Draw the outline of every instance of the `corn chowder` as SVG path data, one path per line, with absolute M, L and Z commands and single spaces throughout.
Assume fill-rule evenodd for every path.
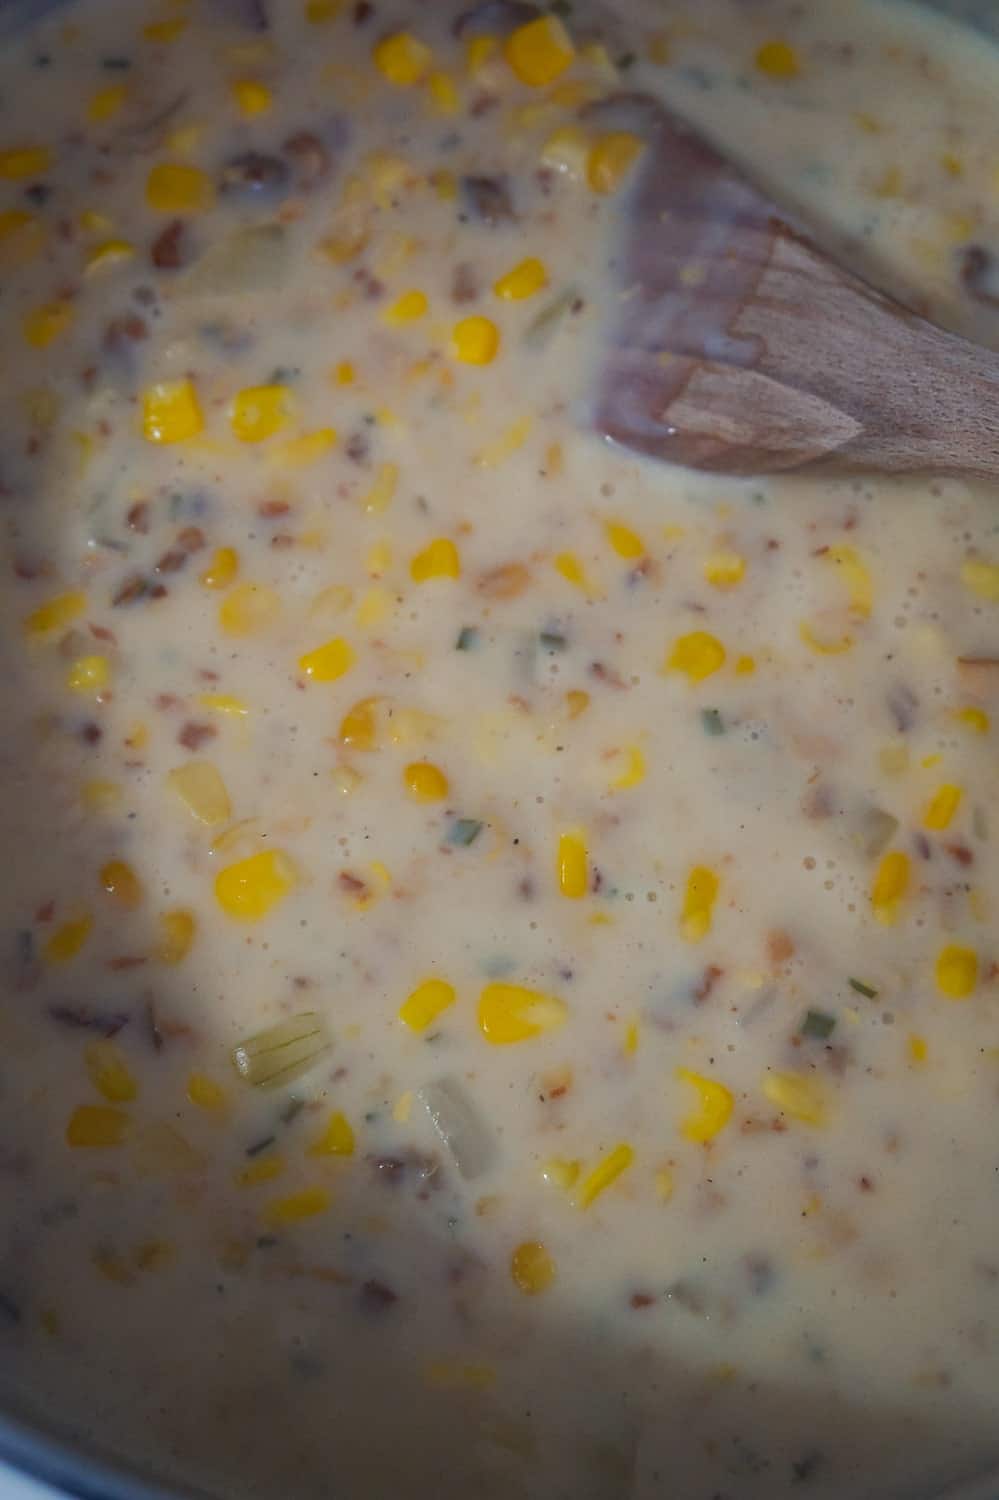
M 595 101 L 636 89 L 672 100 L 951 323 L 994 339 L 999 104 L 985 48 L 895 5 L 704 2 L 530 6 L 238 0 L 121 5 L 88 0 L 7 45 L 0 98 L 4 731 L 2 920 L 0 1333 L 5 1398 L 71 1437 L 203 1493 L 248 1496 L 838 1497 L 930 1496 L 998 1456 L 999 1307 L 996 1112 L 999 1084 L 995 718 L 999 693 L 999 539 L 995 495 L 953 483 L 720 482 L 638 462 L 586 432 L 586 403 L 616 299 L 615 258 L 644 141 L 597 125 Z

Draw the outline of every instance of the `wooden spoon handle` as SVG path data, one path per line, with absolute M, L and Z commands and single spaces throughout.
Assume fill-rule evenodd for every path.
M 688 467 L 742 475 L 798 470 L 829 473 L 922 471 L 981 477 L 999 475 L 999 356 L 928 323 L 834 264 L 728 163 L 652 100 L 628 97 L 608 107 L 619 120 L 639 125 L 650 146 L 634 192 L 620 264 L 623 299 L 602 367 L 592 419 L 597 432 L 633 450 Z

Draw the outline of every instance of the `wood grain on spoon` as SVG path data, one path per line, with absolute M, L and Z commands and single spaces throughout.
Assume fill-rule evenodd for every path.
M 929 472 L 989 478 L 999 475 L 999 356 L 921 319 L 832 262 L 738 171 L 654 100 L 629 95 L 596 107 L 602 121 L 639 131 L 648 143 L 631 201 L 620 262 L 621 300 L 602 362 L 593 411 L 593 427 L 609 439 L 639 453 L 696 469 L 739 475 L 786 472 Z

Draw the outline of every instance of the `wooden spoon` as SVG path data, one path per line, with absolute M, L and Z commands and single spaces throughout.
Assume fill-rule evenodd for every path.
M 766 197 L 700 138 L 651 98 L 635 95 L 596 105 L 601 123 L 639 130 L 648 144 L 633 192 L 619 265 L 622 294 L 600 369 L 592 415 L 594 429 L 616 444 L 673 464 L 734 475 L 803 471 L 819 473 L 919 472 L 990 478 L 999 477 L 999 355 L 934 326 L 835 264 Z

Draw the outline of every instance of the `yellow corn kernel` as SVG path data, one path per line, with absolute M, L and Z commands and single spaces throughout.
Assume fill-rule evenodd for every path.
M 78 1107 L 71 1116 L 66 1129 L 66 1144 L 73 1148 L 100 1149 L 120 1146 L 124 1141 L 130 1125 L 129 1116 L 122 1110 L 107 1105 L 84 1105 Z
M 976 987 L 978 976 L 978 959 L 974 950 L 954 944 L 943 947 L 937 958 L 935 968 L 936 985 L 941 994 L 951 999 L 962 1000 L 970 996 Z
M 735 665 L 735 669 L 736 675 L 743 676 L 753 675 L 756 670 L 756 663 L 754 658 L 750 655 L 742 655 L 737 658 Z
M 51 598 L 26 617 L 24 627 L 26 634 L 33 636 L 46 636 L 65 629 L 84 612 L 87 606 L 87 596 L 81 591 L 70 591 Z
M 431 802 L 444 800 L 449 794 L 449 784 L 445 775 L 439 768 L 428 762 L 414 762 L 407 765 L 404 770 L 404 783 L 410 796 L 415 800 L 421 802 Z
M 908 746 L 902 741 L 892 741 L 881 747 L 878 754 L 878 763 L 881 770 L 887 776 L 896 777 L 905 773 L 908 769 L 910 761 L 910 754 Z
M 152 168 L 147 179 L 145 200 L 154 211 L 177 216 L 193 215 L 209 210 L 214 200 L 214 188 L 210 178 L 202 170 L 187 165 L 165 163 Z
M 943 756 L 938 752 L 927 755 L 921 758 L 920 762 L 920 766 L 927 769 L 932 768 L 941 763 Z
M 665 670 L 677 672 L 686 675 L 692 684 L 701 682 L 724 666 L 726 659 L 725 649 L 713 635 L 703 631 L 696 631 L 677 638 L 665 662 Z
M 668 1167 L 658 1169 L 655 1175 L 655 1185 L 657 1197 L 664 1204 L 670 1202 L 674 1193 L 674 1180 L 672 1172 Z
M 344 0 L 306 0 L 305 11 L 306 20 L 312 25 L 324 24 L 336 19 L 343 7 Z
M 819 1080 L 799 1074 L 783 1072 L 768 1072 L 763 1079 L 762 1090 L 767 1099 L 786 1115 L 809 1124 L 820 1126 L 825 1123 L 828 1111 L 824 1090 Z
M 985 711 L 975 707 L 967 707 L 957 711 L 956 718 L 974 733 L 983 735 L 988 733 L 990 726 L 989 716 Z
M 557 171 L 574 180 L 582 180 L 586 174 L 589 150 L 589 140 L 581 128 L 575 125 L 561 126 L 549 136 L 542 149 L 540 159 L 542 165 Z
M 23 210 L 14 209 L 0 210 L 0 242 L 4 241 L 20 234 L 25 230 L 36 225 L 36 221 L 31 214 Z
M 395 495 L 399 471 L 396 463 L 386 462 L 379 466 L 372 486 L 362 498 L 362 508 L 369 514 L 380 514 L 385 511 Z
M 709 867 L 693 867 L 688 874 L 681 917 L 681 933 L 688 942 L 697 943 L 711 930 L 713 910 L 719 892 L 719 881 L 717 876 Z
M 281 850 L 271 850 L 258 853 L 221 870 L 216 878 L 215 887 L 216 898 L 225 913 L 236 920 L 254 922 L 261 920 L 289 894 L 296 884 L 295 870 L 289 858 Z
M 263 631 L 276 621 L 281 611 L 280 595 L 267 585 L 245 582 L 235 586 L 227 595 L 219 607 L 219 621 L 221 629 L 227 634 L 235 636 L 246 636 Z
M 505 301 L 515 301 L 526 300 L 548 285 L 548 276 L 544 264 L 534 256 L 520 262 L 496 281 L 493 288 L 495 295 Z
M 179 126 L 168 132 L 164 142 L 165 147 L 172 153 L 184 156 L 189 156 L 197 150 L 207 129 L 204 125 L 194 122 L 190 122 Z
M 22 325 L 24 336 L 28 344 L 34 348 L 43 349 L 69 329 L 74 317 L 74 311 L 72 305 L 64 299 L 41 305 L 26 316 Z
M 69 690 L 83 695 L 100 697 L 109 686 L 111 677 L 110 664 L 107 658 L 101 655 L 89 655 L 76 659 L 71 665 L 66 676 L 66 684 Z
M 575 57 L 575 49 L 570 36 L 559 17 L 550 14 L 540 16 L 515 29 L 505 41 L 503 56 L 519 81 L 531 87 L 542 87 L 552 83 L 570 67 Z
M 428 92 L 437 112 L 443 115 L 453 115 L 458 111 L 460 103 L 459 93 L 454 80 L 446 72 L 434 71 L 428 79 Z
M 390 567 L 392 562 L 392 550 L 391 545 L 388 541 L 383 539 L 372 544 L 365 557 L 365 567 L 370 577 L 377 578 L 383 577 Z
M 142 903 L 144 893 L 140 880 L 130 865 L 120 860 L 114 860 L 106 863 L 100 870 L 100 883 L 106 894 L 126 909 L 135 909 Z
M 110 1103 L 127 1103 L 137 1098 L 138 1086 L 119 1049 L 112 1040 L 99 1040 L 91 1043 L 85 1048 L 84 1058 L 88 1074 L 95 1088 Z
M 886 853 L 882 858 L 874 876 L 871 889 L 871 903 L 874 917 L 884 925 L 892 925 L 898 920 L 902 902 L 908 891 L 910 872 L 910 858 L 903 852 L 897 850 Z
M 338 435 L 333 427 L 325 427 L 307 432 L 279 444 L 272 449 L 268 455 L 271 463 L 277 467 L 296 468 L 306 468 L 317 462 L 335 447 Z
M 795 49 L 785 41 L 776 39 L 765 42 L 760 46 L 755 55 L 755 65 L 760 72 L 775 80 L 788 80 L 797 77 L 800 72 L 800 63 Z
M 820 635 L 808 621 L 801 621 L 799 625 L 799 635 L 804 644 L 817 654 L 822 655 L 838 655 L 849 651 L 853 645 L 853 639 L 848 634 L 835 638 Z
M 587 182 L 591 190 L 602 195 L 614 194 L 621 187 L 636 161 L 645 149 L 641 138 L 628 131 L 609 132 L 597 138 L 588 151 L 586 167 Z
M 356 379 L 356 369 L 352 362 L 348 361 L 341 361 L 336 366 L 334 372 L 334 377 L 335 383 L 341 386 L 348 386 L 354 383 Z
M 134 751 L 140 751 L 145 749 L 149 741 L 149 730 L 147 725 L 141 721 L 136 721 L 130 727 L 125 737 L 125 743 L 128 748 Z
M 430 69 L 433 61 L 433 54 L 428 46 L 408 32 L 401 31 L 384 38 L 374 47 L 373 58 L 374 64 L 388 81 L 398 87 L 411 87 L 421 82 Z
M 207 1113 L 222 1113 L 227 1105 L 227 1096 L 225 1090 L 214 1079 L 200 1072 L 194 1072 L 187 1078 L 186 1095 L 189 1102 Z
M 329 1208 L 331 1200 L 330 1192 L 321 1186 L 305 1189 L 282 1199 L 272 1201 L 267 1207 L 264 1215 L 266 1223 L 272 1228 L 279 1228 L 298 1223 L 321 1214 Z
M 377 739 L 377 729 L 376 710 L 379 699 L 374 696 L 356 702 L 342 718 L 339 729 L 339 738 L 344 745 L 352 749 L 362 751 L 370 751 L 376 749 Z
M 590 704 L 590 695 L 583 690 L 573 689 L 566 692 L 566 705 L 570 720 L 574 720 L 580 717 L 588 708 Z
M 555 996 L 517 985 L 496 982 L 488 985 L 481 991 L 478 1009 L 478 1024 L 485 1039 L 493 1045 L 509 1045 L 529 1040 L 560 1027 L 567 1020 L 568 1008 L 564 1001 Z
M 498 328 L 489 318 L 479 315 L 474 315 L 461 320 L 453 327 L 450 346 L 453 357 L 462 363 L 483 367 L 491 363 L 499 350 L 500 336 Z
M 424 549 L 413 557 L 410 564 L 410 575 L 414 582 L 422 583 L 432 579 L 443 577 L 458 579 L 461 571 L 458 549 L 449 538 L 436 538 Z
M 423 1032 L 446 1010 L 455 1003 L 456 995 L 454 988 L 444 980 L 434 978 L 425 981 L 414 989 L 400 1008 L 399 1019 L 413 1031 Z
M 195 386 L 188 378 L 174 381 L 159 382 L 149 387 L 143 394 L 143 434 L 147 441 L 159 444 L 171 444 L 192 439 L 202 432 L 203 417 Z
M 850 610 L 856 617 L 866 618 L 870 615 L 873 604 L 873 584 L 869 571 L 854 548 L 846 545 L 830 546 L 823 555 L 825 559 L 839 568 L 845 578 L 850 595 Z
M 575 554 L 567 552 L 556 554 L 554 561 L 554 566 L 556 570 L 566 581 L 592 597 L 600 597 L 601 591 L 589 577 L 581 562 Z
M 732 552 L 719 552 L 709 555 L 705 560 L 703 566 L 703 576 L 710 585 L 721 590 L 733 588 L 741 582 L 746 573 L 746 559 L 740 555 Z
M 61 963 L 70 961 L 80 952 L 90 935 L 92 924 L 90 917 L 85 915 L 64 922 L 51 935 L 44 946 L 43 953 L 47 961 L 53 963 Z
M 478 75 L 489 61 L 496 55 L 499 45 L 499 40 L 497 36 L 489 34 L 483 34 L 469 38 L 466 44 L 465 57 L 467 69 L 474 76 Z
M 186 17 L 177 16 L 160 21 L 148 23 L 142 28 L 143 36 L 148 40 L 156 44 L 165 45 L 173 42 L 187 29 L 188 21 Z
M 631 1144 L 619 1143 L 583 1178 L 574 1195 L 574 1201 L 577 1207 L 585 1210 L 633 1164 L 635 1154 Z
M 913 1034 L 907 1039 L 907 1052 L 910 1062 L 916 1065 L 920 1065 L 928 1059 L 928 1045 L 925 1039 L 921 1036 Z
M 270 111 L 273 104 L 273 98 L 270 88 L 256 80 L 236 80 L 231 86 L 231 95 L 236 108 L 245 118 L 254 118 Z
M 968 590 L 977 596 L 991 602 L 999 602 L 999 564 L 986 561 L 982 559 L 973 558 L 965 561 L 961 569 L 961 581 Z
M 729 1089 L 717 1081 L 691 1071 L 681 1066 L 677 1071 L 677 1077 L 692 1086 L 699 1096 L 699 1108 L 685 1118 L 681 1126 L 682 1134 L 689 1140 L 704 1144 L 714 1139 L 728 1123 L 734 1109 L 734 1097 Z
M 98 90 L 91 98 L 87 107 L 87 119 L 89 123 L 103 123 L 115 117 L 123 107 L 127 96 L 127 88 L 120 83 Z
M 340 796 L 352 796 L 363 783 L 364 779 L 356 769 L 345 765 L 336 766 L 332 773 L 333 783 Z
M 282 1175 L 286 1166 L 285 1158 L 279 1152 L 267 1152 L 252 1159 L 249 1163 L 234 1174 L 234 1180 L 237 1186 L 249 1188 L 275 1179 Z
M 959 808 L 963 794 L 962 788 L 952 784 L 942 784 L 926 805 L 923 816 L 923 825 L 927 830 L 940 831 L 948 828 Z
M 554 1281 L 556 1274 L 555 1262 L 542 1243 L 536 1242 L 524 1242 L 515 1249 L 511 1257 L 510 1272 L 513 1282 L 521 1292 L 527 1295 L 534 1295 L 544 1292 Z
M 585 896 L 588 888 L 588 859 L 587 848 L 584 836 L 579 831 L 563 833 L 559 838 L 557 856 L 557 877 L 558 887 L 562 895 L 569 899 L 579 899 Z
M 223 547 L 216 550 L 199 576 L 199 581 L 204 587 L 214 590 L 226 589 L 234 580 L 239 570 L 239 555 L 233 547 Z
M 645 757 L 640 747 L 636 745 L 631 745 L 614 752 L 612 763 L 624 767 L 609 783 L 611 790 L 616 791 L 626 790 L 638 785 L 644 780 L 646 773 Z
M 341 1112 L 337 1111 L 331 1114 L 322 1135 L 309 1146 L 308 1151 L 309 1156 L 353 1156 L 355 1149 L 355 1134 L 349 1122 Z
M 627 1024 L 622 1049 L 626 1056 L 632 1056 L 637 1053 L 640 1039 L 640 1028 L 637 1020 L 633 1020 Z
M 338 637 L 331 640 L 299 657 L 298 669 L 310 680 L 317 683 L 327 683 L 337 680 L 349 672 L 356 662 L 355 652 L 347 641 Z
M 169 772 L 167 779 L 170 786 L 187 808 L 195 820 L 209 827 L 218 827 L 230 821 L 232 814 L 231 804 L 223 778 L 214 764 L 205 760 L 192 760 Z
M 541 1172 L 542 1179 L 549 1185 L 554 1186 L 568 1192 L 577 1182 L 581 1169 L 579 1161 L 560 1158 L 551 1158 L 544 1163 Z
M 609 519 L 604 522 L 604 534 L 611 548 L 622 558 L 629 561 L 636 560 L 646 555 L 647 549 L 641 537 L 624 523 L 618 520 Z
M 46 147 L 22 147 L 0 151 L 0 179 L 16 181 L 43 175 L 48 171 L 52 163 L 51 151 Z
M 96 778 L 85 782 L 81 790 L 81 802 L 88 812 L 105 812 L 117 806 L 122 801 L 122 787 L 117 783 L 104 779 Z
M 173 965 L 182 962 L 192 947 L 196 933 L 196 924 L 194 916 L 184 909 L 176 909 L 162 913 L 159 919 L 159 936 L 153 951 L 154 958 L 159 962 Z
M 230 425 L 235 436 L 242 442 L 251 443 L 260 442 L 276 434 L 288 424 L 292 414 L 291 391 L 280 383 L 242 389 L 233 399 L 230 412 Z
M 402 294 L 382 312 L 382 322 L 391 327 L 400 327 L 418 321 L 426 315 L 429 305 L 426 295 L 418 289 L 410 289 Z
M 130 261 L 135 256 L 135 248 L 132 243 L 123 239 L 111 239 L 97 246 L 88 254 L 85 265 L 87 275 Z

